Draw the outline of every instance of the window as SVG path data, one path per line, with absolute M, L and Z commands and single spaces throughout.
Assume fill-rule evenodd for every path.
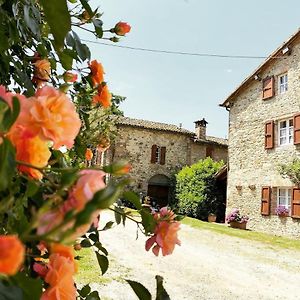
M 161 147 L 157 146 L 156 148 L 155 157 L 155 162 L 159 164 L 161 159 Z
M 152 145 L 151 154 L 151 163 L 157 164 L 164 165 L 165 163 L 166 147 L 156 146 L 158 145 Z
M 279 131 L 278 135 L 279 137 L 279 141 L 278 143 L 281 147 L 281 145 L 286 145 L 293 144 L 293 134 L 294 136 L 293 129 L 293 119 L 288 119 L 290 120 L 279 121 Z
M 287 74 L 283 74 L 278 77 L 278 84 L 279 94 L 281 94 L 285 93 L 288 89 L 288 76 Z
M 289 210 L 290 213 L 291 207 L 291 201 L 292 193 L 292 189 L 286 188 L 278 188 L 277 199 L 277 206 L 283 206 Z

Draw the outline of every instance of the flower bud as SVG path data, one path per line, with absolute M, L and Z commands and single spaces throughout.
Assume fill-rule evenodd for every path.
M 75 73 L 69 72 L 71 71 L 66 71 L 63 76 L 64 81 L 67 82 L 72 82 L 72 83 L 76 81 L 78 77 L 79 76 Z
M 123 36 L 127 33 L 130 32 L 131 28 L 131 26 L 125 22 L 118 22 L 115 26 L 114 28 L 114 32 L 118 35 Z

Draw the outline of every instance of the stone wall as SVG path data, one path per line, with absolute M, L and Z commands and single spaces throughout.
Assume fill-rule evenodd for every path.
M 293 47 L 290 55 L 272 62 L 259 76 L 263 78 L 270 76 L 275 76 L 275 96 L 266 100 L 262 100 L 262 82 L 254 79 L 244 91 L 239 94 L 234 100 L 233 105 L 230 109 L 229 128 L 229 146 L 228 150 L 229 158 L 227 213 L 234 207 L 239 208 L 242 213 L 250 216 L 249 228 L 281 235 L 300 237 L 300 225 L 298 220 L 290 217 L 283 219 L 275 215 L 275 208 L 277 204 L 276 195 L 277 187 L 293 187 L 292 181 L 282 178 L 278 171 L 278 164 L 290 162 L 293 157 L 300 157 L 299 145 L 278 146 L 278 121 L 290 118 L 296 113 L 300 112 L 300 47 L 298 42 Z M 262 186 L 272 186 L 271 216 L 261 216 L 261 192 Z M 275 120 L 275 148 L 268 150 L 264 149 L 265 135 L 265 123 L 270 120 Z M 278 94 L 278 75 L 285 73 L 288 72 L 288 91 L 283 94 Z
M 226 164 L 228 157 L 227 146 L 220 146 L 216 144 L 210 144 L 195 142 L 197 143 L 192 143 L 191 148 L 191 164 L 193 164 L 206 157 L 206 151 L 207 147 L 213 148 L 212 149 L 212 159 L 216 161 L 218 161 L 223 160 Z
M 131 175 L 136 184 L 137 189 L 145 193 L 147 192 L 147 187 L 149 179 L 156 174 L 162 174 L 169 177 L 178 170 L 189 163 L 190 159 L 190 137 L 187 135 L 176 133 L 127 126 L 120 126 L 118 132 L 118 137 L 116 140 L 114 147 L 114 161 L 121 159 L 128 159 L 132 166 Z M 151 163 L 151 151 L 152 145 L 157 145 L 162 147 L 166 147 L 166 156 L 164 165 L 153 163 Z

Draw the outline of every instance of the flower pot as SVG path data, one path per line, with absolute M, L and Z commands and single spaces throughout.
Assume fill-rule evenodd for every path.
M 208 216 L 208 222 L 216 222 L 216 220 L 217 216 L 215 214 L 211 214 L 209 215 Z
M 243 229 L 244 231 L 246 228 L 246 224 L 248 224 L 244 222 L 244 223 L 235 222 L 231 222 L 229 223 L 230 227 L 235 228 Z
M 290 215 L 287 213 L 281 213 L 283 214 L 278 214 L 278 217 L 282 218 L 287 217 Z

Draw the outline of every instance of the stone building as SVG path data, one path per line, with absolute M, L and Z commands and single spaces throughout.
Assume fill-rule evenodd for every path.
M 291 162 L 293 158 L 300 157 L 300 65 L 300 31 L 298 31 L 273 53 L 248 77 L 242 83 L 221 105 L 229 111 L 229 164 L 227 194 L 227 214 L 233 208 L 239 208 L 243 214 L 248 214 L 250 218 L 249 228 L 276 234 L 296 237 L 300 237 L 300 190 L 289 180 L 282 177 L 278 170 L 280 164 Z M 276 206 L 285 206 L 289 211 L 289 216 L 283 218 L 276 215 Z
M 210 156 L 215 160 L 220 160 L 227 161 L 227 140 L 206 135 L 206 127 L 207 123 L 204 119 L 195 122 L 195 133 L 174 125 L 136 119 L 121 117 L 117 122 L 118 135 L 114 143 L 108 152 L 111 161 L 117 161 L 121 159 L 127 159 L 132 167 L 130 174 L 133 179 L 133 190 L 144 196 L 147 195 L 151 197 L 161 206 L 166 205 L 170 196 L 170 180 L 172 175 L 184 166 L 192 164 L 203 158 Z

